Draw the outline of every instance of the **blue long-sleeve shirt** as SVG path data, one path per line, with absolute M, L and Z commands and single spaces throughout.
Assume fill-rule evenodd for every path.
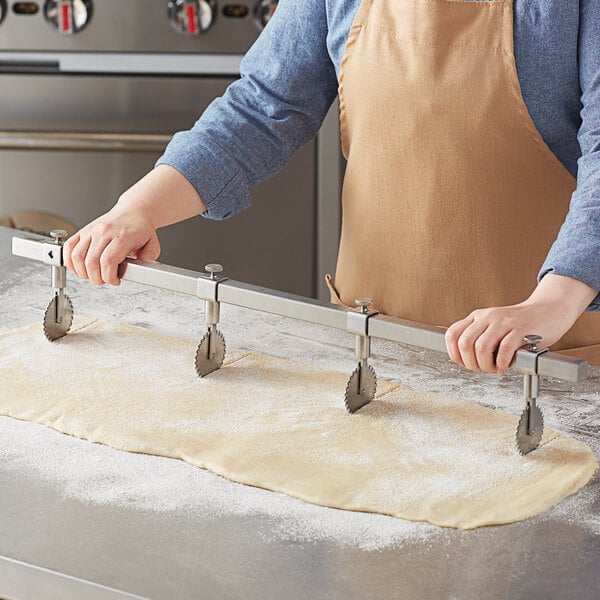
M 157 164 L 168 164 L 180 171 L 195 187 L 208 209 L 204 216 L 214 219 L 225 219 L 250 206 L 250 191 L 253 186 L 271 176 L 284 166 L 293 153 L 316 134 L 337 92 L 340 64 L 349 30 L 361 0 L 281 0 L 273 18 L 241 62 L 241 79 L 231 85 L 223 96 L 214 100 L 191 129 L 176 134 Z M 514 0 L 514 41 L 517 70 L 523 96 L 532 118 L 547 144 L 577 181 L 567 218 L 540 271 L 540 277 L 549 272 L 576 278 L 600 291 L 600 0 Z M 600 293 L 589 308 L 600 310 Z

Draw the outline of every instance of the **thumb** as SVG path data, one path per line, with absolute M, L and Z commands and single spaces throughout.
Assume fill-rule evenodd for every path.
M 161 249 L 159 241 L 155 232 L 143 247 L 137 250 L 136 255 L 139 260 L 148 261 L 156 261 L 160 254 Z

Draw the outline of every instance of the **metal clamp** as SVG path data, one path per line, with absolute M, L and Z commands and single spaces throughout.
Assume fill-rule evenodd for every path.
M 63 261 L 63 245 L 68 235 L 67 231 L 60 229 L 50 231 L 50 236 L 54 239 L 54 243 L 45 245 L 45 254 L 48 258 L 47 264 L 51 264 L 51 276 L 52 286 L 57 294 L 62 292 L 66 286 L 66 268 Z
M 73 307 L 70 299 L 65 293 L 67 271 L 63 261 L 63 244 L 69 234 L 64 230 L 59 229 L 50 231 L 53 242 L 44 242 L 42 246 L 42 261 L 51 266 L 51 283 L 53 290 L 53 297 L 45 311 L 43 324 L 44 334 L 49 341 L 54 341 L 67 334 L 71 326 L 73 318 Z
M 345 394 L 345 405 L 348 412 L 353 413 L 373 400 L 376 390 L 377 379 L 375 371 L 368 363 L 371 347 L 371 339 L 369 333 L 369 318 L 378 314 L 378 311 L 369 311 L 369 307 L 372 302 L 371 298 L 357 298 L 354 303 L 361 308 L 359 312 L 351 311 L 347 312 L 347 328 L 348 332 L 355 334 L 355 357 L 357 366 L 349 378 Z
M 538 447 L 542 437 L 544 424 L 543 415 L 536 402 L 539 392 L 538 358 L 548 352 L 547 348 L 539 350 L 538 345 L 542 339 L 540 335 L 531 334 L 525 336 L 524 340 L 528 346 L 528 352 L 518 368 L 523 374 L 523 388 L 525 407 L 517 426 L 516 441 L 519 452 L 524 455 Z
M 355 300 L 355 304 L 360 307 L 360 312 L 350 311 L 347 314 L 347 331 L 356 335 L 356 347 L 355 354 L 357 362 L 366 361 L 370 356 L 371 339 L 368 330 L 369 322 L 369 318 L 380 313 L 377 311 L 369 311 L 368 307 L 372 304 L 372 299 L 368 298 L 359 298 Z
M 222 264 L 210 263 L 205 266 L 206 275 L 199 277 L 197 283 L 197 295 L 205 300 L 205 316 L 206 332 L 198 346 L 195 360 L 196 372 L 201 378 L 222 367 L 226 351 L 226 344 L 223 335 L 217 328 L 220 316 L 220 304 L 218 298 L 218 285 L 228 278 L 219 275 L 223 270 Z

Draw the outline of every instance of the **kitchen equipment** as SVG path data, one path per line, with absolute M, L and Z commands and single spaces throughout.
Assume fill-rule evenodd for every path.
M 204 274 L 163 264 L 128 259 L 120 266 L 119 275 L 120 279 L 196 296 L 205 301 L 205 321 L 207 329 L 196 353 L 196 371 L 203 377 L 222 366 L 225 352 L 225 340 L 217 329 L 221 302 L 345 330 L 356 335 L 356 358 L 359 364 L 350 377 L 346 388 L 345 403 L 348 412 L 354 412 L 374 398 L 376 382 L 375 372 L 367 362 L 370 352 L 370 337 L 376 337 L 435 350 L 446 352 L 444 332 L 441 328 L 423 325 L 369 311 L 370 299 L 362 298 L 355 300 L 361 311 L 356 312 L 347 308 L 304 297 L 231 280 L 219 275 L 222 271 L 221 265 L 209 264 Z M 538 350 L 539 336 L 531 335 L 524 338 L 529 348 L 516 351 L 515 368 L 523 374 L 526 406 L 517 429 L 516 439 L 518 451 L 525 455 L 538 447 L 543 431 L 543 419 L 536 404 L 540 375 L 546 375 L 573 382 L 584 381 L 587 371 L 587 362 L 544 350 Z M 43 262 L 52 266 L 53 273 L 52 287 L 56 290 L 55 269 L 63 268 L 62 245 L 49 243 L 39 238 L 15 236 L 12 245 L 13 254 Z M 60 242 L 61 232 L 54 232 L 54 237 Z
M 522 454 L 526 454 L 538 446 L 542 438 L 544 422 L 542 413 L 536 403 L 539 390 L 539 378 L 535 365 L 538 357 L 549 350 L 546 348 L 538 350 L 537 346 L 542 340 L 541 336 L 535 335 L 526 335 L 524 341 L 528 344 L 528 348 L 531 354 L 527 356 L 535 363 L 531 367 L 525 371 L 523 376 L 524 386 L 525 406 L 518 423 L 516 437 L 517 447 Z
M 0 105 L 0 216 L 19 210 L 51 212 L 73 221 L 78 228 L 107 211 L 123 191 L 151 169 L 175 131 L 189 129 L 205 107 L 239 77 L 240 60 L 268 21 L 277 2 L 273 0 L 126 0 L 42 0 L 35 2 L 0 2 L 0 83 L 3 101 Z M 254 189 L 252 209 L 221 223 L 199 217 L 161 229 L 162 261 L 197 270 L 209 248 L 234 267 L 230 275 L 300 294 L 327 298 L 323 276 L 335 268 L 340 221 L 341 160 L 336 108 L 332 110 L 317 138 L 298 151 L 279 175 Z
M 223 269 L 221 265 L 217 264 L 209 264 L 205 266 L 205 271 L 209 274 L 210 298 L 205 299 L 205 322 L 207 327 L 206 332 L 199 345 L 197 350 L 195 359 L 196 371 L 199 376 L 203 377 L 218 369 L 222 366 L 225 357 L 226 347 L 225 340 L 221 332 L 216 328 L 219 320 L 219 304 L 217 301 L 217 284 L 227 279 L 218 275 Z
M 0 417 L 0 480 L 3 486 L 0 511 L 0 597 L 18 599 L 103 600 L 134 597 L 185 600 L 195 597 L 304 600 L 315 598 L 343 598 L 347 600 L 415 599 L 430 600 L 452 596 L 465 600 L 523 600 L 525 590 L 529 600 L 587 598 L 600 587 L 600 538 L 597 527 L 600 472 L 585 488 L 542 515 L 513 525 L 491 526 L 468 532 L 373 515 L 321 508 L 248 486 L 240 486 L 175 460 L 122 452 L 62 435 L 35 424 Z M 271 322 L 244 308 L 227 307 L 228 344 L 336 371 L 347 361 L 352 366 L 351 339 L 342 332 L 292 319 L 276 317 Z M 378 342 L 376 364 L 380 377 L 393 378 L 396 373 L 408 387 L 436 392 L 507 411 L 514 407 L 515 373 L 502 378 L 455 368 L 444 354 Z M 139 325 L 180 337 L 190 337 L 190 314 L 200 314 L 197 297 L 134 284 L 99 289 L 72 276 L 67 284 L 80 312 L 92 312 L 101 319 Z M 0 283 L 0 325 L 0 332 L 31 324 L 42 305 L 49 266 L 11 255 L 11 239 L 16 232 L 0 227 Z M 598 420 L 600 368 L 591 366 L 587 380 L 577 385 L 554 380 L 543 385 L 543 405 L 561 433 L 585 442 L 600 456 L 600 424 Z M 176 397 L 165 396 L 167 406 Z
M 44 247 L 45 256 L 50 260 L 51 268 L 51 284 L 54 290 L 54 295 L 44 314 L 43 324 L 44 334 L 49 341 L 54 341 L 67 334 L 71 326 L 73 318 L 73 306 L 71 300 L 64 292 L 66 284 L 66 268 L 63 263 L 62 256 L 62 245 L 68 234 L 65 230 L 53 230 L 50 235 L 54 240 L 54 244 L 47 244 L 46 246 L 55 246 L 55 248 Z
M 376 390 L 377 380 L 375 370 L 367 363 L 370 355 L 370 338 L 368 334 L 368 318 L 379 313 L 375 311 L 369 311 L 368 307 L 373 303 L 371 298 L 357 298 L 354 303 L 361 308 L 359 313 L 348 312 L 348 330 L 355 333 L 355 357 L 358 364 L 349 379 L 345 392 L 345 405 L 348 412 L 353 413 L 374 399 Z

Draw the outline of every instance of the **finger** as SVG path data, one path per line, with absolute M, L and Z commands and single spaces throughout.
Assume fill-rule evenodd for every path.
M 79 277 L 84 279 L 88 278 L 87 272 L 85 266 L 85 260 L 88 249 L 91 243 L 91 238 L 87 236 L 80 239 L 71 252 L 71 257 L 75 274 Z
M 89 279 L 96 285 L 103 285 L 105 282 L 102 277 L 100 259 L 107 245 L 111 242 L 110 238 L 101 238 L 97 239 L 93 239 L 88 249 L 85 260 L 85 266 Z
M 73 272 L 75 272 L 73 264 L 71 257 L 71 253 L 73 249 L 78 243 L 80 239 L 79 233 L 76 233 L 65 242 L 63 252 L 63 259 L 65 266 Z
M 157 259 L 160 254 L 160 244 L 157 236 L 153 235 L 144 246 L 137 250 L 136 255 L 139 260 L 149 261 L 153 262 Z
M 475 349 L 475 343 L 480 336 L 488 328 L 489 324 L 484 321 L 475 321 L 467 327 L 459 338 L 458 343 L 458 348 L 460 352 L 461 358 L 465 367 L 471 370 L 482 370 L 477 360 L 477 357 Z
M 497 373 L 496 354 L 500 343 L 509 330 L 505 328 L 490 326 L 477 338 L 474 345 L 477 362 L 481 370 L 491 373 Z
M 467 327 L 473 323 L 474 319 L 471 315 L 466 318 L 456 322 L 447 329 L 445 335 L 445 342 L 448 353 L 452 361 L 464 367 L 460 351 L 458 347 L 458 340 Z
M 505 336 L 501 341 L 497 354 L 496 361 L 496 366 L 498 374 L 504 374 L 509 367 L 517 350 L 523 346 L 523 335 L 519 332 L 513 330 Z
M 129 253 L 129 249 L 123 240 L 113 239 L 106 247 L 100 258 L 101 274 L 103 280 L 108 283 L 114 285 L 120 285 L 120 280 L 118 276 L 118 267 L 126 258 Z

